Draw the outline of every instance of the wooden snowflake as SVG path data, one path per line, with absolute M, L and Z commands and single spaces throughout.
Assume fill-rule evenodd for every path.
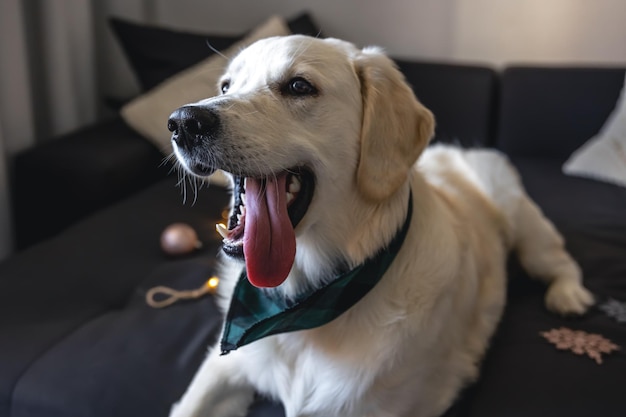
M 602 364 L 602 354 L 609 354 L 621 348 L 615 344 L 600 335 L 569 329 L 571 328 L 562 327 L 558 329 L 552 329 L 549 331 L 540 333 L 546 340 L 555 345 L 558 350 L 569 350 L 578 355 L 582 355 L 586 354 L 590 358 L 595 360 L 597 364 Z
M 626 302 L 622 302 L 612 298 L 611 298 L 602 304 L 597 307 L 609 316 L 613 318 L 620 323 L 626 323 Z

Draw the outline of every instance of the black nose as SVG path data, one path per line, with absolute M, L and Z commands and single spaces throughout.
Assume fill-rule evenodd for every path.
M 168 128 L 172 133 L 172 140 L 180 147 L 189 149 L 200 144 L 205 137 L 209 139 L 214 136 L 219 126 L 219 118 L 214 110 L 205 108 L 198 106 L 184 106 L 175 110 L 170 116 L 168 123 Z

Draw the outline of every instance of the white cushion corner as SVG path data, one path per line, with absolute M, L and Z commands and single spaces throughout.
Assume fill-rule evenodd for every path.
M 591 138 L 573 153 L 562 167 L 562 172 L 568 175 L 583 177 L 626 187 L 626 77 L 614 110 L 610 114 L 598 134 Z

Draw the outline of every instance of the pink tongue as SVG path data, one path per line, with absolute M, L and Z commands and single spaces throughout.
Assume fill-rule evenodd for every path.
M 264 185 L 258 179 L 246 178 L 246 208 L 244 238 L 243 242 L 245 259 L 248 278 L 251 284 L 257 287 L 275 287 L 283 283 L 290 271 L 294 261 L 296 248 L 295 233 L 287 213 L 286 190 L 286 182 L 287 174 L 285 173 L 273 180 L 267 180 Z

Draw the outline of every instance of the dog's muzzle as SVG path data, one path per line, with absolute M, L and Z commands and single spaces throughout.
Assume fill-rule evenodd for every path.
M 224 141 L 219 112 L 213 108 L 199 105 L 187 105 L 174 111 L 168 121 L 168 128 L 171 132 L 176 155 L 187 170 L 198 176 L 208 176 L 219 168 L 230 172 L 234 177 L 233 204 L 228 225 L 217 225 L 217 229 L 223 238 L 223 250 L 227 255 L 245 261 L 248 280 L 255 286 L 267 288 L 279 286 L 288 276 L 295 260 L 296 250 L 296 238 L 295 229 L 305 215 L 311 203 L 315 187 L 315 177 L 311 169 L 302 164 L 263 173 L 235 172 L 228 167 L 237 156 L 225 158 L 223 154 Z
M 188 168 L 195 174 L 201 176 L 207 176 L 212 174 L 216 170 L 203 158 L 197 158 L 198 152 L 204 146 L 208 145 L 217 138 L 220 128 L 220 118 L 218 114 L 215 110 L 204 107 L 190 105 L 178 108 L 171 114 L 168 123 L 168 129 L 172 134 L 172 139 L 182 156 L 186 160 Z

